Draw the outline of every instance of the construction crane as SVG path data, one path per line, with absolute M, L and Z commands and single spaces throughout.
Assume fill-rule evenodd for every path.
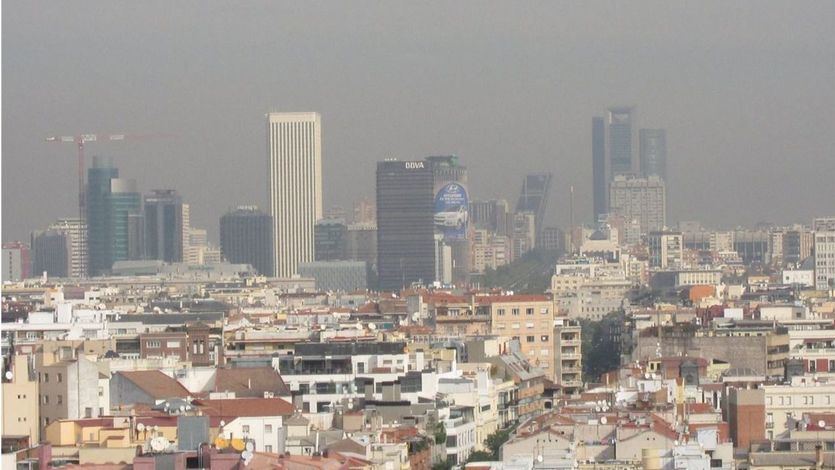
M 130 140 L 139 140 L 150 137 L 155 137 L 156 135 L 107 134 L 106 134 L 80 134 L 72 136 L 50 136 L 45 139 L 47 142 L 73 144 L 77 147 L 78 199 L 79 219 L 82 224 L 86 223 L 85 170 L 85 144 L 92 142 L 110 142 Z M 84 265 L 83 270 L 86 270 L 86 262 Z

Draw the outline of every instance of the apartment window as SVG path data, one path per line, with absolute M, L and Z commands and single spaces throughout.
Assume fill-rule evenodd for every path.
M 534 309 L 532 308 L 526 308 L 526 315 L 534 315 Z
M 91 407 L 86 407 L 85 410 L 85 418 L 91 418 L 93 415 L 93 408 Z
M 547 315 L 548 313 L 548 309 L 547 307 L 543 307 L 540 309 L 540 313 L 544 315 Z
M 541 355 L 544 356 L 548 356 L 549 354 L 549 349 L 541 349 Z
M 47 383 L 49 382 L 49 375 L 50 374 L 46 373 L 44 375 L 44 382 Z
M 166 348 L 170 348 L 172 349 L 179 348 L 181 343 L 179 342 L 181 341 L 167 341 L 166 344 Z
M 146 347 L 149 348 L 160 348 L 161 344 L 160 341 L 156 340 L 150 340 L 146 342 Z
M 265 452 L 270 453 L 274 452 L 273 451 L 273 447 L 270 445 L 265 445 Z
M 768 405 L 772 405 L 772 401 L 773 401 L 771 396 L 767 396 L 769 397 L 766 397 L 766 404 Z
M 520 314 L 520 309 L 518 308 L 513 308 L 511 312 L 513 316 L 519 316 Z
M 62 375 L 62 373 L 58 373 L 57 375 L 57 379 L 58 383 L 61 383 L 63 378 Z
M 63 402 L 63 398 L 61 394 L 58 394 L 57 397 L 57 404 L 62 404 Z
M 808 362 L 809 366 L 809 372 L 816 372 L 816 361 L 812 360 Z
M 548 342 L 549 340 L 549 336 L 547 335 L 542 335 L 541 338 L 541 342 Z
M 528 343 L 532 343 L 535 342 L 535 337 L 533 336 L 528 336 L 527 335 L 526 340 Z
M 497 310 L 497 315 L 500 316 L 504 316 L 505 314 L 505 309 L 500 309 L 502 308 L 498 309 Z
M 789 395 L 786 399 L 786 405 L 791 405 L 792 403 L 791 395 L 790 397 Z
M 264 429 L 264 433 L 267 434 L 271 434 L 273 429 L 272 430 L 272 425 L 268 424 L 269 425 L 265 425 Z
M 42 397 L 42 404 L 47 405 L 49 404 L 49 396 L 45 394 Z
M 103 397 L 104 391 L 103 387 L 98 387 L 98 393 L 99 397 Z
M 517 329 L 521 328 L 520 327 L 520 324 L 518 323 L 513 323 L 512 328 Z
M 248 434 L 250 432 L 250 428 L 249 425 L 243 425 L 242 428 L 242 432 Z

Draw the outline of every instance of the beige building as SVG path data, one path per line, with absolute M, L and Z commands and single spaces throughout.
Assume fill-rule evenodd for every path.
M 109 414 L 109 393 L 108 389 L 109 371 L 108 364 L 92 361 L 82 354 L 65 355 L 60 352 L 54 355 L 42 354 L 36 356 L 36 369 L 39 385 L 39 409 L 41 429 L 45 429 L 50 423 L 64 419 L 93 418 Z
M 30 444 L 35 444 L 40 441 L 39 422 L 38 389 L 37 377 L 34 372 L 33 365 L 30 361 L 30 356 L 20 355 L 14 355 L 11 365 L 4 373 L 2 385 L 2 433 L 3 437 L 12 436 L 28 436 Z
M 544 370 L 549 380 L 554 380 L 556 371 L 555 363 L 553 330 L 554 320 L 554 306 L 550 297 L 543 295 L 513 295 L 504 296 L 477 298 L 477 304 L 490 306 L 491 334 L 520 340 L 522 354 L 527 358 L 529 363 Z
M 791 385 L 767 385 L 763 387 L 765 394 L 766 438 L 771 439 L 787 435 L 803 417 L 806 413 L 827 413 L 835 409 L 835 383 L 815 383 L 808 379 L 796 377 Z

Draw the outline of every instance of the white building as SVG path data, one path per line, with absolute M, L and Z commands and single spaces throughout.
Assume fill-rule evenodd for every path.
M 835 287 L 835 230 L 827 230 L 825 231 L 816 231 L 814 236 L 815 270 L 815 287 L 819 290 L 827 290 Z
M 270 214 L 273 218 L 275 273 L 276 277 L 290 277 L 297 273 L 298 263 L 314 261 L 314 223 L 323 216 L 323 203 L 321 157 L 321 116 L 314 112 L 295 113 L 269 113 L 268 120 L 269 185 Z

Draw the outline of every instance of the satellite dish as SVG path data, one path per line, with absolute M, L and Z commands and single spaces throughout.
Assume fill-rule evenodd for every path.
M 357 330 L 362 330 L 363 328 L 361 322 L 357 322 L 355 326 Z
M 10 381 L 12 380 L 14 375 L 12 371 L 9 370 L 5 372 L 5 378 Z
M 254 451 L 254 445 L 251 441 L 247 441 L 246 445 L 245 446 L 246 451 L 250 452 L 250 453 Z
M 156 437 L 151 440 L 150 445 L 151 449 L 156 452 L 161 452 L 165 450 L 168 445 L 168 440 L 163 437 Z
M 826 426 L 826 422 L 823 420 L 819 420 L 818 423 L 817 423 L 820 428 L 825 428 Z
M 321 331 L 325 331 L 327 328 L 327 326 L 325 325 L 320 325 L 320 329 Z
M 600 418 L 600 424 L 604 425 L 607 424 L 608 419 L 604 416 Z
M 220 424 L 221 427 L 225 426 L 225 424 L 226 424 L 224 420 L 221 420 L 219 424 Z
M 542 463 L 544 459 L 542 455 L 541 454 L 537 456 L 537 462 Z
M 368 327 L 369 327 L 369 329 L 373 331 L 377 329 L 377 327 L 374 323 L 370 323 Z
M 595 409 L 595 411 L 599 413 L 600 411 L 601 413 L 602 409 L 600 406 L 596 406 Z
M 136 426 L 137 431 L 141 432 L 145 430 L 145 425 L 142 423 L 138 423 Z

